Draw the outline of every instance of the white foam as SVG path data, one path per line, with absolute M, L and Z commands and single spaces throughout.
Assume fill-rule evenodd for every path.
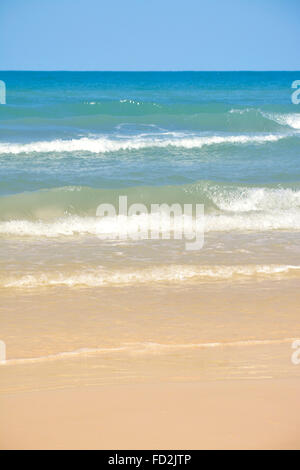
M 174 222 L 166 215 L 148 214 L 144 213 L 139 215 L 107 217 L 88 217 L 70 216 L 64 217 L 47 222 L 43 221 L 13 220 L 5 222 L 0 222 L 0 235 L 8 235 L 46 237 L 50 238 L 64 236 L 94 235 L 102 239 L 114 239 L 118 238 L 125 239 L 128 237 L 132 239 L 145 239 L 150 238 L 150 229 L 158 230 L 160 234 L 171 232 L 174 228 L 179 232 L 183 228 L 193 234 L 196 227 L 195 220 L 189 217 L 179 216 L 174 218 Z
M 47 221 L 12 220 L 0 222 L 0 236 L 57 238 L 62 237 L 96 236 L 101 239 L 122 240 L 150 239 L 151 235 L 150 229 L 158 228 L 160 235 L 169 232 L 173 237 L 172 227 L 168 216 L 160 218 L 159 225 L 156 214 L 142 214 L 129 217 L 121 216 L 100 218 L 94 217 L 67 216 L 53 220 Z M 234 201 L 217 201 L 226 212 L 206 214 L 204 218 L 204 232 L 249 231 L 266 231 L 279 230 L 300 231 L 300 209 L 298 205 L 299 193 L 294 199 L 296 206 L 286 210 L 285 205 L 289 202 L 284 200 L 284 194 L 278 209 L 270 195 L 270 201 L 266 200 L 264 204 L 273 206 L 269 211 L 262 210 L 263 204 L 258 193 L 253 193 L 253 200 L 238 199 Z M 196 223 L 194 219 L 186 218 L 184 223 L 185 233 L 195 234 Z M 180 216 L 174 223 L 178 233 L 183 226 L 183 220 Z M 241 212 L 234 213 L 235 209 Z M 184 232 L 181 239 L 184 240 Z
M 274 189 L 270 188 L 246 188 L 242 187 L 236 188 L 225 187 L 223 189 L 219 187 L 215 192 L 212 188 L 209 195 L 217 207 L 223 211 L 229 211 L 237 213 L 256 211 L 280 211 L 300 208 L 300 191 L 290 189 L 278 188 Z
M 279 113 L 261 113 L 266 117 L 274 121 L 281 125 L 288 126 L 294 129 L 300 129 L 300 113 L 281 114 Z
M 166 344 L 150 342 L 125 343 L 118 347 L 104 348 L 106 347 L 88 348 L 81 348 L 76 350 L 36 357 L 13 359 L 8 360 L 0 364 L 0 366 L 24 365 L 28 364 L 50 362 L 60 360 L 74 359 L 84 356 L 94 356 L 104 354 L 127 353 L 134 354 L 166 354 L 174 351 L 187 350 L 208 349 L 234 347 L 245 347 L 269 345 L 283 344 L 287 343 L 291 344 L 296 338 L 271 338 L 269 339 L 249 339 L 232 341 L 216 342 L 189 343 L 181 344 Z
M 164 137 L 148 138 L 137 136 L 130 139 L 114 140 L 106 137 L 98 138 L 84 138 L 68 140 L 63 140 L 43 141 L 24 144 L 0 143 L 0 154 L 16 154 L 37 152 L 41 153 L 85 151 L 95 153 L 100 153 L 113 152 L 123 150 L 135 150 L 154 147 L 162 148 L 169 147 L 174 147 L 190 149 L 197 148 L 204 146 L 223 144 L 262 144 L 270 142 L 275 142 L 286 137 L 286 135 L 272 134 L 265 134 L 261 135 L 239 135 L 217 136 L 191 136 L 168 138 Z
M 217 280 L 244 279 L 256 277 L 261 278 L 265 278 L 274 277 L 278 278 L 287 277 L 298 277 L 300 273 L 300 266 L 286 265 L 241 265 L 229 266 L 223 265 L 211 266 L 167 265 L 136 270 L 124 271 L 106 271 L 102 269 L 96 269 L 85 272 L 82 271 L 69 273 L 39 273 L 16 277 L 11 277 L 7 276 L 0 281 L 0 287 L 5 288 L 18 288 L 27 289 L 56 286 L 77 287 L 95 287 L 121 285 L 130 285 L 169 282 L 181 282 L 195 280 L 208 280 L 212 279 Z
M 256 111 L 255 110 L 254 108 L 249 108 L 241 109 L 233 108 L 231 109 L 230 109 L 229 113 L 232 114 L 237 114 L 241 115 L 246 114 L 252 111 Z
M 210 215 L 205 218 L 205 230 L 206 232 L 247 231 L 255 231 L 259 232 L 268 231 L 279 230 L 300 231 L 300 211 L 294 210 L 289 211 L 275 211 L 272 213 L 259 212 L 261 213 L 250 213 L 226 215 L 222 214 L 218 215 Z

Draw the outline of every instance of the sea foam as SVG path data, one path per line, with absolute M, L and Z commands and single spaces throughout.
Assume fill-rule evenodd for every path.
M 266 134 L 262 135 L 231 135 L 217 136 L 190 136 L 169 138 L 169 137 L 164 138 L 160 137 L 144 138 L 137 136 L 130 139 L 112 139 L 107 137 L 95 138 L 83 138 L 67 140 L 59 140 L 35 142 L 24 144 L 0 143 L 0 154 L 27 154 L 35 152 L 42 153 L 73 152 L 84 151 L 94 153 L 99 153 L 116 152 L 122 150 L 136 150 L 155 147 L 160 148 L 173 147 L 191 149 L 196 148 L 200 148 L 204 146 L 226 144 L 262 144 L 270 142 L 275 142 L 286 137 L 284 134 Z
M 38 273 L 2 279 L 0 281 L 0 288 L 14 288 L 31 289 L 35 288 L 56 286 L 75 287 L 101 287 L 119 285 L 135 285 L 140 284 L 177 282 L 198 281 L 208 281 L 212 279 L 223 281 L 234 279 L 271 278 L 299 277 L 300 273 L 300 266 L 295 265 L 260 265 L 212 266 L 172 265 L 166 265 L 141 269 L 124 271 L 106 271 L 102 268 L 79 272 L 65 273 L 61 272 L 55 273 Z

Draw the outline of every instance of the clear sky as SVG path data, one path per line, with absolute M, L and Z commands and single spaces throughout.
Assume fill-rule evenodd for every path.
M 0 70 L 230 70 L 300 70 L 300 0 L 0 0 Z

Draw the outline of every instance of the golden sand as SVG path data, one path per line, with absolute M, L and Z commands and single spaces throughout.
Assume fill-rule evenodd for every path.
M 3 290 L 0 295 L 1 338 L 7 345 L 7 363 L 0 366 L 0 448 L 105 448 L 114 449 L 155 448 L 159 449 L 238 448 L 299 448 L 300 394 L 300 366 L 292 363 L 292 342 L 300 336 L 299 312 L 300 298 L 299 281 L 291 279 L 276 281 L 227 282 L 174 284 L 88 289 L 51 288 L 34 290 Z
M 6 395 L 1 398 L 1 418 L 0 449 L 300 449 L 300 438 L 299 434 L 300 418 L 299 408 L 300 380 L 286 380 L 231 382 L 206 382 L 194 384 L 161 384 L 105 386 L 94 388 L 57 391 L 21 393 Z

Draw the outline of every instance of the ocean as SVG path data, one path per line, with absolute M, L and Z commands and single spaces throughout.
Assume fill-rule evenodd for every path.
M 89 380 L 119 380 L 130 369 L 128 377 L 145 377 L 145 354 L 153 354 L 153 369 L 162 376 L 199 378 L 200 368 L 205 377 L 240 376 L 232 361 L 222 365 L 215 357 L 206 359 L 206 354 L 224 343 L 231 345 L 286 344 L 294 338 L 297 324 L 294 308 L 290 308 L 283 323 L 282 313 L 298 288 L 300 275 L 300 107 L 292 103 L 292 83 L 300 77 L 299 72 L 2 72 L 0 78 L 6 83 L 7 103 L 0 106 L 0 296 L 2 300 L 2 339 L 7 343 L 8 359 L 19 368 L 23 362 L 67 360 L 92 355 Z M 120 238 L 120 232 L 127 230 L 132 234 L 149 222 L 149 215 L 142 214 L 118 223 L 96 217 L 97 206 L 104 203 L 116 205 L 120 196 L 127 196 L 130 204 L 204 204 L 204 248 L 187 252 L 183 239 Z M 271 357 L 253 367 L 255 375 L 266 377 Z M 267 303 L 284 284 L 288 284 L 276 305 Z M 197 357 L 186 373 L 186 362 L 193 352 Z M 115 366 L 129 357 L 133 368 Z M 158 360 L 159 354 L 167 354 L 167 369 Z M 106 356 L 100 368 L 97 351 Z M 86 380 L 86 370 L 82 364 L 81 379 Z M 263 305 L 263 310 L 255 307 L 255 300 Z M 280 377 L 286 367 L 280 362 Z M 205 357 L 200 360 L 198 354 L 204 351 Z M 176 348 L 176 362 L 171 348 Z

